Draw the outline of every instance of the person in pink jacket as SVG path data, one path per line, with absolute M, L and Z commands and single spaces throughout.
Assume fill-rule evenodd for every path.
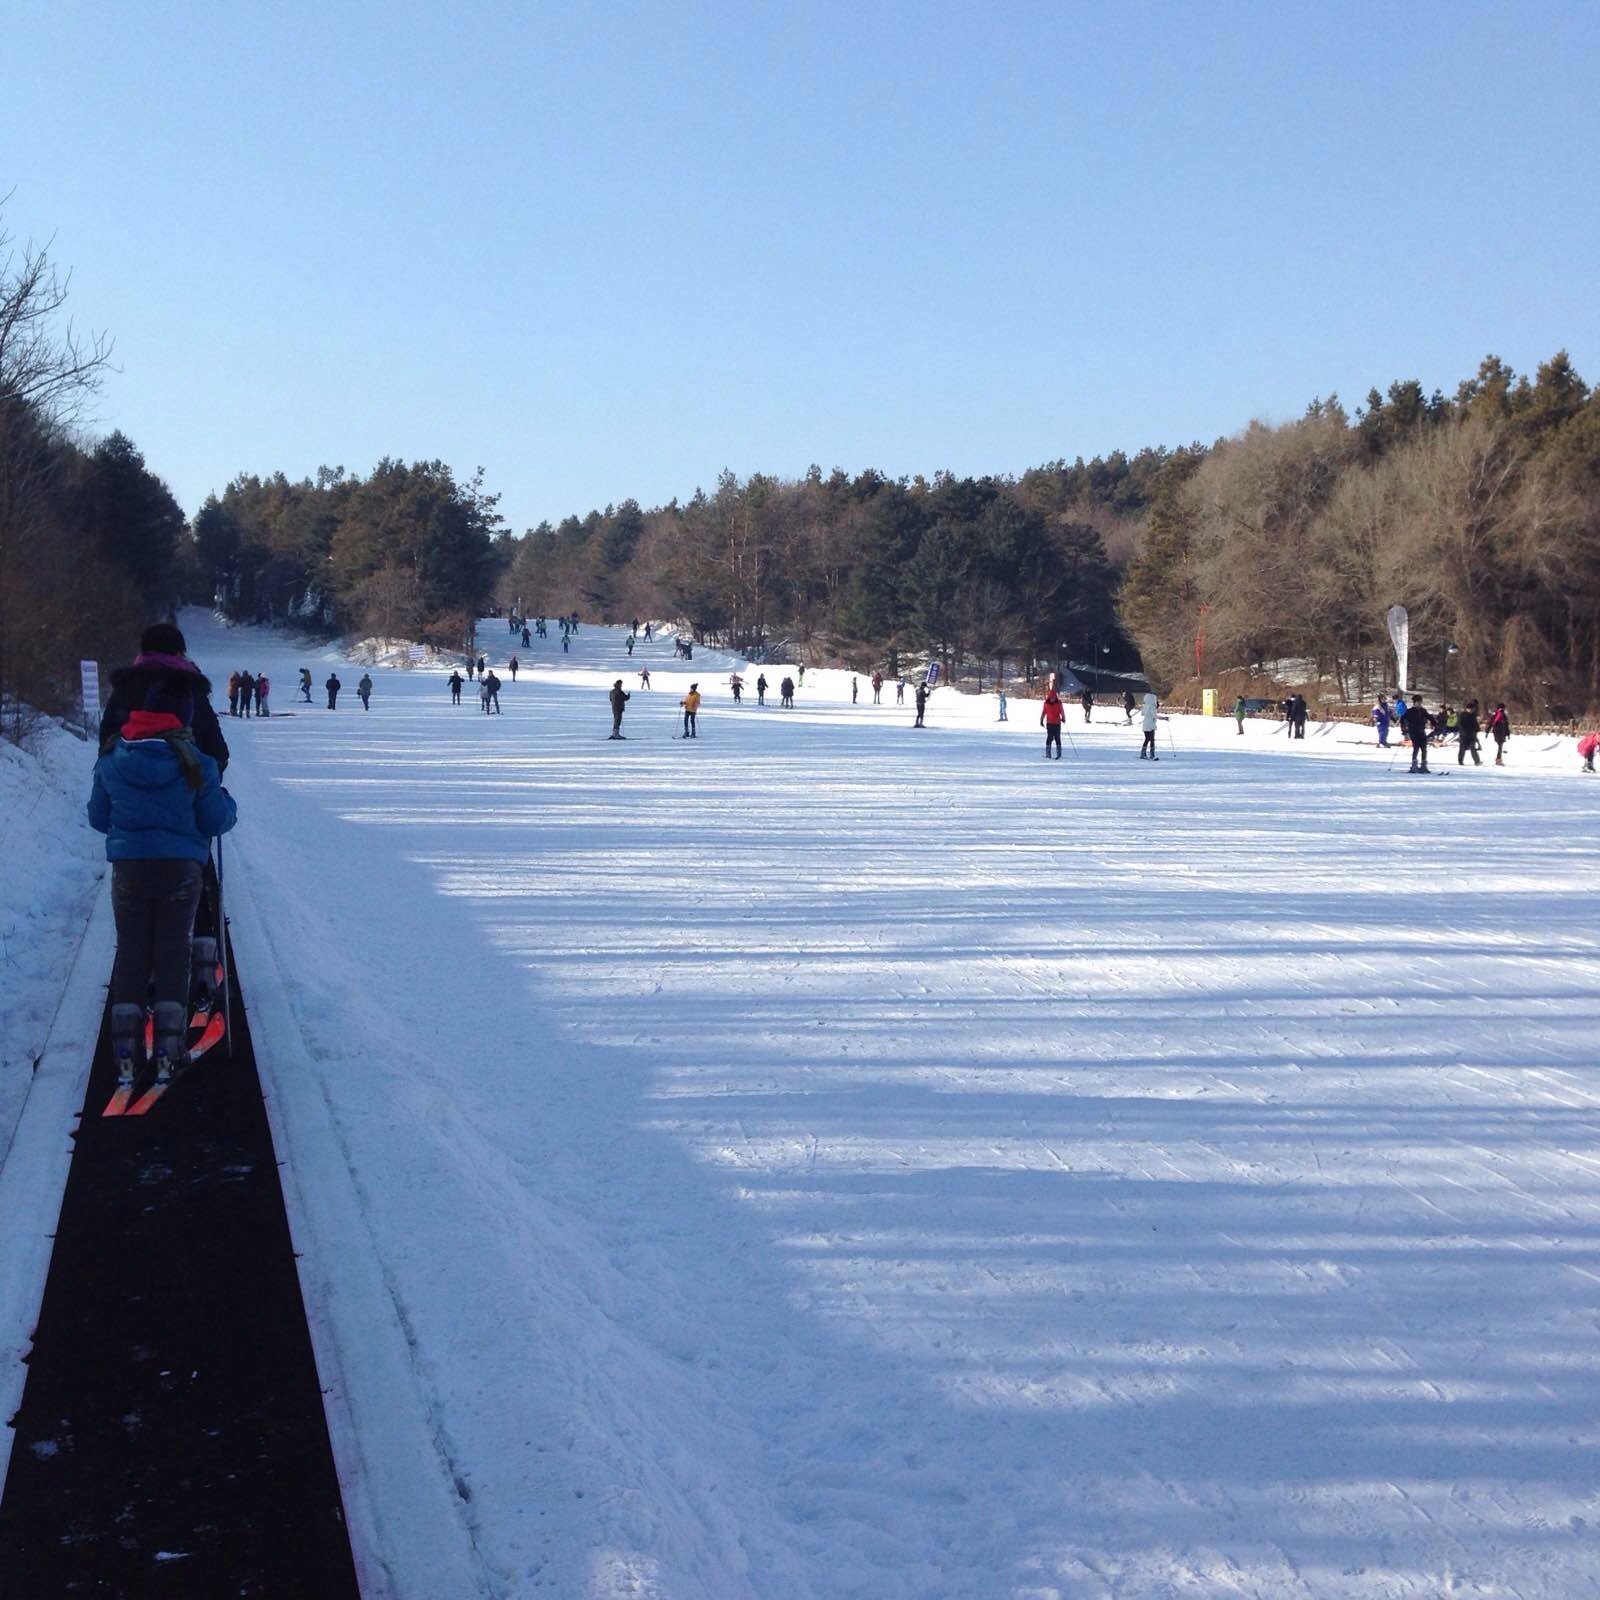
M 1583 772 L 1594 772 L 1596 751 L 1600 748 L 1600 730 L 1588 732 L 1578 740 L 1577 747 L 1578 754 L 1584 758 Z

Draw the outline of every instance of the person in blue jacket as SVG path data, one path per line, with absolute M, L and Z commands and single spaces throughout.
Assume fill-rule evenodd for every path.
M 108 740 L 95 767 L 88 807 L 89 825 L 107 835 L 117 946 L 111 989 L 113 1046 L 120 1088 L 131 1088 L 147 995 L 153 993 L 153 1044 L 158 1083 L 168 1081 L 185 1054 L 192 936 L 210 840 L 232 829 L 237 819 L 237 805 L 222 784 L 219 763 L 196 747 L 191 724 L 195 714 L 192 674 L 171 670 L 155 676 L 145 687 L 142 707 L 130 711 L 116 736 Z
M 1372 715 L 1376 726 L 1378 745 L 1382 748 L 1387 748 L 1388 732 L 1394 715 L 1385 696 L 1380 695 L 1372 710 Z

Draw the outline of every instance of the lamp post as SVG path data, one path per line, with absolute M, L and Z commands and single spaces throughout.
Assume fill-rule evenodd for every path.
M 1458 647 L 1453 643 L 1447 643 L 1441 649 L 1441 710 L 1448 706 L 1448 658 L 1458 652 Z

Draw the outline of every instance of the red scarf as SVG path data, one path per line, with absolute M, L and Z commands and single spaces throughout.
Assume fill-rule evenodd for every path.
M 122 738 L 131 741 L 154 737 L 166 732 L 182 729 L 184 725 L 175 714 L 152 712 L 140 709 L 130 712 L 120 731 Z

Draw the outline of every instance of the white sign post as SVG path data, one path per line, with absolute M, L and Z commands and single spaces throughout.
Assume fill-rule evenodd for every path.
M 83 723 L 86 732 L 91 734 L 97 729 L 100 716 L 100 691 L 98 662 L 91 660 L 80 661 Z

